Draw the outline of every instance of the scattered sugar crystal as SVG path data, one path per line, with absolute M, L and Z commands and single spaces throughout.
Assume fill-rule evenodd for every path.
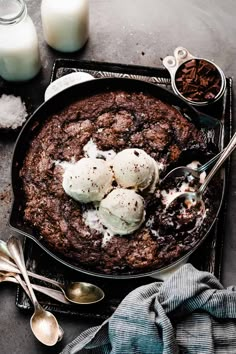
M 0 128 L 7 128 L 16 129 L 16 128 L 21 126 L 25 121 L 27 116 L 27 113 L 25 105 L 22 101 L 20 97 L 17 97 L 13 95 L 9 95 L 3 94 L 0 98 Z

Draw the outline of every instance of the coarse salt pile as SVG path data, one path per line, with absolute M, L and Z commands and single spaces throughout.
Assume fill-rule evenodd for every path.
M 22 101 L 20 97 L 17 97 L 13 95 L 9 95 L 3 94 L 0 98 L 0 129 L 15 129 L 19 127 L 25 122 L 27 115 L 27 113 L 25 105 Z

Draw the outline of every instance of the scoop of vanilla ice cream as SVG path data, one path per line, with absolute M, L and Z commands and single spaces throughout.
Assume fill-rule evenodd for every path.
M 143 222 L 145 218 L 144 199 L 138 194 L 132 190 L 118 188 L 113 190 L 101 201 L 98 212 L 101 223 L 105 226 L 114 234 L 124 235 L 129 234 L 133 232 L 139 228 Z
M 155 160 L 147 154 L 144 150 L 140 149 L 131 148 L 123 150 L 116 155 L 114 159 L 112 164 L 115 177 L 118 184 L 122 187 L 127 188 L 131 188 L 142 191 L 147 189 L 150 193 L 154 191 L 155 187 L 159 180 L 159 171 L 158 166 Z
M 113 174 L 107 162 L 102 159 L 88 158 L 81 158 L 78 162 L 71 164 L 66 164 L 65 170 L 63 176 L 63 181 L 62 185 L 66 193 L 74 199 L 82 203 L 86 203 L 90 202 L 99 201 L 103 199 L 103 197 L 112 189 Z

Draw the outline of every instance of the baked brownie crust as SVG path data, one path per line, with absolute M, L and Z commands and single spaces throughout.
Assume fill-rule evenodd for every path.
M 49 117 L 44 123 L 39 133 L 31 142 L 20 173 L 22 179 L 25 196 L 24 218 L 26 223 L 34 227 L 38 235 L 51 251 L 80 267 L 92 271 L 109 274 L 139 273 L 159 268 L 172 262 L 191 249 L 203 236 L 207 228 L 212 221 L 217 206 L 212 205 L 207 220 L 203 222 L 201 229 L 191 233 L 172 234 L 160 235 L 152 230 L 145 222 L 139 230 L 130 235 L 124 236 L 113 236 L 105 245 L 102 241 L 102 235 L 97 231 L 85 225 L 82 215 L 84 211 L 93 206 L 80 204 L 68 196 L 64 191 L 62 186 L 63 168 L 57 161 L 77 161 L 84 156 L 83 147 L 92 139 L 99 150 L 113 149 L 116 153 L 127 148 L 139 148 L 144 150 L 163 166 L 162 174 L 170 166 L 178 161 L 182 151 L 196 149 L 206 153 L 207 147 L 205 136 L 175 108 L 148 94 L 140 93 L 131 93 L 123 91 L 116 91 L 99 94 L 79 100 L 73 103 L 60 112 Z M 147 216 L 152 219 L 156 231 L 160 228 L 158 222 L 159 204 L 155 195 L 151 195 L 146 200 Z

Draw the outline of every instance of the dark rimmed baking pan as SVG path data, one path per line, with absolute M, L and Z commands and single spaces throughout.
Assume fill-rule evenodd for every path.
M 209 127 L 209 129 L 218 128 L 218 138 L 220 137 L 221 127 L 219 121 L 213 118 L 204 116 L 171 92 L 156 85 L 138 80 L 119 78 L 109 78 L 107 79 L 99 79 L 86 82 L 74 86 L 63 91 L 41 105 L 32 115 L 22 130 L 17 140 L 14 151 L 12 162 L 12 185 L 14 197 L 10 218 L 10 225 L 12 229 L 32 239 L 46 251 L 50 255 L 70 268 L 92 275 L 109 278 L 128 278 L 141 277 L 162 272 L 180 264 L 186 260 L 199 246 L 208 234 L 212 228 L 220 210 L 224 194 L 225 182 L 225 177 L 222 178 L 222 188 L 220 192 L 220 196 L 219 207 L 216 213 L 214 220 L 199 242 L 186 254 L 178 260 L 163 268 L 155 269 L 151 271 L 137 274 L 116 274 L 109 275 L 98 272 L 88 270 L 82 267 L 76 266 L 49 250 L 42 240 L 39 239 L 34 229 L 25 224 L 23 217 L 23 206 L 24 194 L 19 173 L 30 142 L 39 131 L 47 117 L 54 113 L 58 112 L 66 106 L 78 99 L 98 93 L 117 90 L 121 89 L 127 91 L 148 93 L 171 105 L 175 106 L 185 117 L 191 121 L 198 127 Z

